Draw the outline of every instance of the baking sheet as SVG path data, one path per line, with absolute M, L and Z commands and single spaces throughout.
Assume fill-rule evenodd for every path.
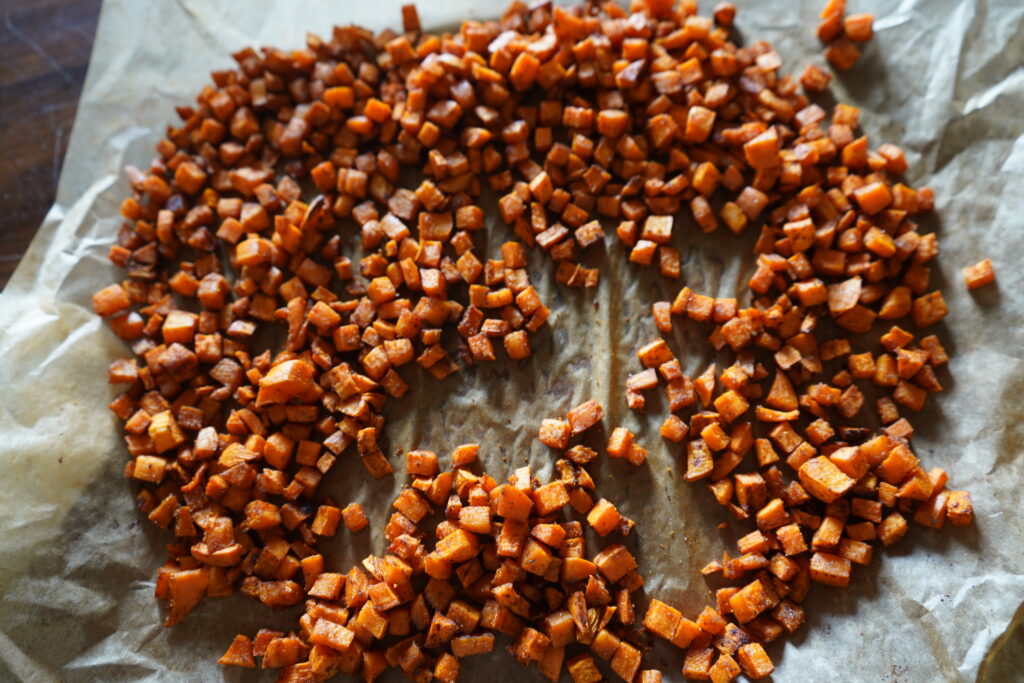
M 399 1 L 253 0 L 243 3 L 106 1 L 55 205 L 0 301 L 0 680 L 273 680 L 273 674 L 218 670 L 215 662 L 235 633 L 295 625 L 296 610 L 273 614 L 245 597 L 204 601 L 182 625 L 168 630 L 151 591 L 167 538 L 132 509 L 132 486 L 121 477 L 125 455 L 116 419 L 104 408 L 116 393 L 104 381 L 106 364 L 128 352 L 91 312 L 90 292 L 123 277 L 105 260 L 128 184 L 119 171 L 125 164 L 146 165 L 175 105 L 188 103 L 214 69 L 232 66 L 229 53 L 245 45 L 300 46 L 308 30 L 328 35 L 331 25 L 355 22 L 375 29 L 400 26 Z M 768 650 L 779 666 L 776 680 L 999 681 L 1019 678 L 1022 637 L 1012 626 L 1024 597 L 1018 487 L 1024 476 L 1024 289 L 1018 261 L 1024 252 L 1024 67 L 1024 6 L 1016 0 L 851 1 L 851 11 L 875 11 L 877 32 L 857 67 L 834 84 L 837 98 L 863 107 L 862 123 L 873 142 L 892 141 L 908 150 L 910 182 L 935 187 L 938 213 L 924 225 L 939 232 L 943 251 L 935 273 L 952 311 L 937 331 L 953 357 L 940 379 L 946 388 L 915 421 L 915 447 L 927 465 L 948 468 L 952 486 L 973 491 L 977 515 L 975 526 L 938 533 L 915 526 L 900 545 L 877 553 L 871 568 L 858 568 L 848 591 L 814 587 L 805 628 Z M 629 426 L 650 451 L 649 465 L 639 469 L 602 459 L 595 472 L 600 491 L 639 523 L 629 543 L 640 556 L 647 592 L 695 614 L 712 593 L 697 570 L 737 535 L 714 527 L 728 518 L 703 487 L 683 483 L 680 452 L 656 435 L 664 412 L 656 401 L 648 416 L 633 415 L 622 400 L 625 377 L 638 369 L 633 351 L 655 335 L 649 302 L 670 297 L 677 287 L 631 267 L 613 241 L 591 259 L 603 269 L 598 292 L 562 289 L 553 282 L 551 263 L 532 253 L 530 273 L 557 312 L 534 341 L 535 356 L 516 365 L 501 361 L 449 377 L 440 387 L 424 374 L 408 397 L 387 405 L 389 450 L 428 448 L 446 455 L 458 442 L 481 441 L 487 470 L 498 476 L 527 461 L 544 476 L 551 470 L 551 454 L 535 438 L 537 423 L 592 397 L 604 402 L 608 424 Z M 813 33 L 819 2 L 741 4 L 737 25 L 745 40 L 770 39 L 795 73 L 821 52 Z M 380 534 L 388 505 L 404 477 L 374 482 L 353 459 L 331 472 L 324 486 L 336 500 L 362 502 L 372 517 L 371 533 L 341 534 L 325 547 L 336 567 L 382 549 Z M 676 228 L 687 285 L 726 297 L 743 288 L 753 237 L 708 236 Z M 504 2 L 449 0 L 419 3 L 424 26 L 430 28 L 499 15 Z M 701 328 L 681 326 L 671 343 L 692 375 L 711 359 Z M 516 680 L 525 674 L 503 654 L 465 660 L 464 678 Z M 962 286 L 958 268 L 992 256 L 1000 283 L 969 295 Z M 679 680 L 680 652 L 658 643 L 645 662 Z M 488 248 L 496 252 L 505 230 L 497 226 Z

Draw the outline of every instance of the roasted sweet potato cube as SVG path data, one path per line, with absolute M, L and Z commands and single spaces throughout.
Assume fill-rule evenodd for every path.
M 679 626 L 682 615 L 678 610 L 656 599 L 652 599 L 643 620 L 643 626 L 657 635 L 667 640 L 672 640 Z
M 676 358 L 666 343 L 663 339 L 658 339 L 640 348 L 637 352 L 638 357 L 645 367 L 650 368 L 656 368 Z
M 806 541 L 798 524 L 788 524 L 781 527 L 776 530 L 776 537 L 782 547 L 783 552 L 788 556 L 796 555 L 806 551 L 807 547 Z
M 479 551 L 479 542 L 474 535 L 463 530 L 458 529 L 438 540 L 435 551 L 441 559 L 454 563 L 464 562 L 475 557 Z
M 856 481 L 847 475 L 828 458 L 823 455 L 809 460 L 801 466 L 798 473 L 800 481 L 807 491 L 823 502 L 830 503 L 843 495 L 853 487 Z
M 727 683 L 733 680 L 742 672 L 740 667 L 732 656 L 722 652 L 707 673 L 713 683 Z
M 459 675 L 461 667 L 458 658 L 446 653 L 442 653 L 438 659 L 434 667 L 433 674 L 436 679 L 445 683 L 455 683 Z
M 686 650 L 685 654 L 683 667 L 682 671 L 684 678 L 699 680 L 710 680 L 710 671 L 715 652 L 712 648 L 706 647 L 691 647 Z
M 334 623 L 326 619 L 319 619 L 316 624 L 309 638 L 311 643 L 324 645 L 342 653 L 350 647 L 355 637 L 355 633 L 343 625 Z
M 147 430 L 148 434 L 157 453 L 163 453 L 178 447 L 185 441 L 185 437 L 171 411 L 167 410 L 151 416 Z
M 552 564 L 554 559 L 550 550 L 540 543 L 531 538 L 526 540 L 520 559 L 520 564 L 523 570 L 539 576 L 544 576 Z
M 738 621 L 742 624 L 749 622 L 765 610 L 773 607 L 777 599 L 766 590 L 763 584 L 758 580 L 754 580 L 731 596 L 728 601 L 729 606 Z
M 237 666 L 245 668 L 255 668 L 256 664 L 254 659 L 252 642 L 248 636 L 238 634 L 234 639 L 228 649 L 217 662 L 222 666 Z
M 618 525 L 622 517 L 614 505 L 602 497 L 594 506 L 587 515 L 587 521 L 598 534 L 603 537 L 618 527 Z
M 790 520 L 790 515 L 786 510 L 783 501 L 777 498 L 772 500 L 759 510 L 756 515 L 758 527 L 763 530 L 768 530 L 777 528 L 787 524 Z
M 701 439 L 694 439 L 687 443 L 687 470 L 684 476 L 686 481 L 691 482 L 710 476 L 713 470 L 714 462 L 711 452 L 706 443 Z
M 510 520 L 527 521 L 534 505 L 530 495 L 508 484 L 496 487 L 491 491 L 490 496 L 494 509 L 497 514 Z
M 317 513 L 311 526 L 311 531 L 315 534 L 326 537 L 334 536 L 341 521 L 343 515 L 342 510 L 334 506 L 323 505 L 318 508 Z
M 551 641 L 553 647 L 564 647 L 575 641 L 575 627 L 573 618 L 569 611 L 563 609 L 552 613 L 544 618 L 543 623 L 544 629 Z
M 460 509 L 458 518 L 460 527 L 470 532 L 482 534 L 491 534 L 492 524 L 491 516 L 493 512 L 488 504 L 483 506 L 467 506 Z
M 592 657 L 584 653 L 576 656 L 566 662 L 566 668 L 574 683 L 599 683 L 603 678 Z
M 493 650 L 495 638 L 493 634 L 485 633 L 486 634 L 457 636 L 451 640 L 451 647 L 453 656 L 461 658 L 468 656 L 487 653 Z
M 696 622 L 701 629 L 713 635 L 718 635 L 724 632 L 727 622 L 718 611 L 708 605 L 698 617 Z
M 995 281 L 995 273 L 990 259 L 986 258 L 976 264 L 962 269 L 964 280 L 968 290 L 973 290 L 991 283 Z
M 840 539 L 837 551 L 838 555 L 854 563 L 867 566 L 870 562 L 872 557 L 872 546 L 864 542 L 848 538 Z
M 682 616 L 674 633 L 669 639 L 672 644 L 683 649 L 687 648 L 702 631 L 701 627 L 697 623 Z
M 342 514 L 346 528 L 352 532 L 358 532 L 367 526 L 369 522 L 360 504 L 352 503 L 347 506 L 342 510 Z
M 532 493 L 535 513 L 540 516 L 544 517 L 558 510 L 570 502 L 569 495 L 564 484 L 560 481 L 553 481 L 537 489 Z
M 953 526 L 969 526 L 973 518 L 973 507 L 970 493 L 965 491 L 949 491 L 946 503 L 946 517 Z
M 625 546 L 621 544 L 612 544 L 603 550 L 595 556 L 593 562 L 609 582 L 615 583 L 638 567 L 634 558 Z
M 544 419 L 541 424 L 538 438 L 543 443 L 551 448 L 564 449 L 568 447 L 569 442 L 572 432 L 572 428 L 569 423 L 558 419 Z
M 632 683 L 640 666 L 642 658 L 641 652 L 630 644 L 625 642 L 621 642 L 615 652 L 611 659 L 610 666 L 613 671 L 628 683 Z
M 606 450 L 609 456 L 615 458 L 624 458 L 628 453 L 633 441 L 634 435 L 628 429 L 621 427 L 616 427 L 611 433 Z
M 774 665 L 761 644 L 756 642 L 744 645 L 739 650 L 737 654 L 737 658 L 746 676 L 753 680 L 764 678 L 770 675 L 774 670 Z
M 571 433 L 575 435 L 587 430 L 601 420 L 604 416 L 604 412 L 600 402 L 594 400 L 590 400 L 570 410 L 567 416 L 567 419 L 571 429 Z
M 743 396 L 733 390 L 729 390 L 724 393 L 714 400 L 715 409 L 719 412 L 724 420 L 728 423 L 732 422 L 744 413 L 749 408 L 749 404 Z
M 610 659 L 618 648 L 621 642 L 619 638 L 606 629 L 602 628 L 594 637 L 590 644 L 590 650 L 603 659 Z
M 810 575 L 812 580 L 831 586 L 844 588 L 849 585 L 851 566 L 850 560 L 830 553 L 817 552 L 812 555 L 810 565 Z
M 550 639 L 544 634 L 532 628 L 525 628 L 520 635 L 518 639 L 512 646 L 512 653 L 520 663 L 526 664 L 532 661 L 537 661 L 541 660 L 548 649 L 552 645 Z

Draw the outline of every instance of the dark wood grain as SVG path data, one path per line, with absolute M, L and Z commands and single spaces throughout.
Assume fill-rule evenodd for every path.
M 0 4 L 0 290 L 5 286 L 54 198 L 61 168 L 89 60 L 102 0 L 3 0 Z

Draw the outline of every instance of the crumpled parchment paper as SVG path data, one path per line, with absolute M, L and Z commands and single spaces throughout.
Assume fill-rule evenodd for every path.
M 118 223 L 118 203 L 129 192 L 121 167 L 147 164 L 175 105 L 189 103 L 212 69 L 234 66 L 228 54 L 245 45 L 300 46 L 307 30 L 327 35 L 332 25 L 354 22 L 376 29 L 400 26 L 399 1 L 250 0 L 240 3 L 106 1 L 57 199 L 0 301 L 0 680 L 272 680 L 273 674 L 218 670 L 215 661 L 237 632 L 253 633 L 259 626 L 294 627 L 296 610 L 274 614 L 245 597 L 206 601 L 180 626 L 165 630 L 152 583 L 169 538 L 133 510 L 131 485 L 121 477 L 125 455 L 118 425 L 105 406 L 116 393 L 104 382 L 107 363 L 129 353 L 91 311 L 90 293 L 122 277 L 105 259 Z M 851 0 L 851 11 L 874 11 L 876 34 L 857 67 L 834 82 L 837 98 L 863 107 L 862 125 L 875 146 L 885 140 L 904 146 L 911 164 L 909 181 L 935 187 L 938 212 L 924 224 L 940 233 L 942 250 L 933 281 L 943 286 L 951 313 L 937 329 L 953 360 L 939 376 L 945 388 L 914 421 L 916 449 L 927 465 L 949 469 L 952 487 L 972 490 L 978 516 L 974 527 L 937 532 L 917 527 L 894 549 L 877 549 L 872 566 L 857 569 L 849 591 L 814 587 L 806 627 L 768 650 L 779 665 L 776 680 L 1019 681 L 1023 585 L 1019 487 L 1024 477 L 1024 284 L 1019 261 L 1024 252 L 1024 5 L 1017 0 Z M 408 396 L 387 406 L 389 452 L 424 447 L 446 455 L 458 442 L 481 441 L 487 470 L 499 477 L 528 461 L 543 477 L 550 473 L 552 456 L 535 438 L 537 423 L 592 397 L 606 405 L 606 424 L 629 426 L 650 451 L 649 465 L 638 469 L 602 460 L 595 473 L 600 491 L 639 523 L 628 542 L 641 559 L 646 591 L 695 615 L 713 589 L 696 571 L 744 530 L 716 531 L 727 516 L 703 487 L 683 483 L 679 449 L 662 442 L 656 430 L 665 413 L 657 401 L 647 415 L 633 415 L 622 400 L 625 377 L 638 369 L 633 351 L 656 334 L 649 303 L 671 297 L 679 285 L 628 265 L 621 247 L 611 241 L 591 260 L 603 268 L 598 292 L 568 290 L 553 283 L 551 263 L 533 253 L 529 271 L 557 315 L 533 341 L 535 356 L 517 365 L 502 361 L 459 373 L 438 385 L 424 373 Z M 704 236 L 681 220 L 674 239 L 684 255 L 684 282 L 702 292 L 726 297 L 746 288 L 753 237 Z M 741 7 L 737 25 L 744 40 L 770 39 L 786 59 L 785 71 L 798 72 L 809 59 L 822 61 L 813 31 L 820 2 L 774 0 Z M 381 531 L 389 503 L 405 477 L 373 482 L 354 459 L 340 463 L 323 486 L 336 500 L 362 502 L 372 517 L 371 533 L 342 533 L 325 546 L 331 562 L 346 564 L 382 548 Z M 499 15 L 505 2 L 450 0 L 419 3 L 425 28 Z M 692 375 L 712 359 L 702 328 L 682 324 L 671 343 Z M 521 680 L 525 673 L 501 652 L 464 661 L 465 679 Z M 999 285 L 968 294 L 958 270 L 987 256 L 996 264 Z M 645 661 L 678 680 L 682 655 L 659 643 Z M 496 227 L 488 246 L 495 254 L 505 228 Z

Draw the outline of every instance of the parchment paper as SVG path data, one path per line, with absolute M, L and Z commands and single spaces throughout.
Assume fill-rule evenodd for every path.
M 212 69 L 233 66 L 228 53 L 246 45 L 301 46 L 306 30 L 328 35 L 333 24 L 360 23 L 375 29 L 400 26 L 399 0 L 352 1 L 142 2 L 107 0 L 55 204 L 0 303 L 0 680 L 273 680 L 273 673 L 221 672 L 214 662 L 235 634 L 267 626 L 293 628 L 297 611 L 273 614 L 245 597 L 206 601 L 180 626 L 165 630 L 152 583 L 169 538 L 133 510 L 131 485 L 121 477 L 125 454 L 116 419 L 104 407 L 116 393 L 104 381 L 106 364 L 129 353 L 90 311 L 90 292 L 122 277 L 105 260 L 118 223 L 117 206 L 129 189 L 120 171 L 125 164 L 146 165 L 175 105 L 189 103 Z M 1010 624 L 1022 616 L 1024 533 L 1018 520 L 1024 436 L 1024 299 L 1020 259 L 1024 251 L 1024 6 L 1017 0 L 851 1 L 851 11 L 875 11 L 877 33 L 858 66 L 835 83 L 838 98 L 863 107 L 862 123 L 874 143 L 893 141 L 908 150 L 911 182 L 935 187 L 937 216 L 924 224 L 940 233 L 943 252 L 935 273 L 952 311 L 938 330 L 953 359 L 939 377 L 946 388 L 914 421 L 916 448 L 928 465 L 949 469 L 952 487 L 972 490 L 978 518 L 974 527 L 937 533 L 916 526 L 893 550 L 877 550 L 873 566 L 856 569 L 851 590 L 813 589 L 806 627 L 768 650 L 779 666 L 776 680 L 962 681 L 1020 679 L 1019 636 Z M 679 286 L 631 267 L 612 240 L 593 260 L 604 269 L 597 293 L 565 289 L 553 283 L 550 262 L 531 254 L 530 273 L 557 312 L 533 342 L 536 354 L 518 365 L 502 361 L 460 373 L 438 385 L 426 375 L 414 379 L 414 392 L 386 408 L 389 450 L 428 448 L 446 455 L 455 444 L 480 440 L 487 469 L 497 477 L 528 461 L 543 477 L 550 473 L 552 456 L 535 438 L 537 423 L 591 397 L 602 399 L 609 424 L 630 426 L 650 452 L 649 465 L 635 470 L 620 462 L 601 462 L 595 473 L 600 490 L 640 525 L 628 542 L 641 558 L 647 596 L 657 596 L 695 615 L 714 589 L 696 571 L 737 536 L 714 528 L 728 518 L 703 487 L 683 483 L 679 448 L 666 445 L 656 433 L 665 411 L 656 400 L 646 417 L 629 412 L 622 397 L 625 377 L 638 369 L 633 351 L 655 335 L 649 303 L 670 297 Z M 785 71 L 798 72 L 809 59 L 822 60 L 813 31 L 820 2 L 775 0 L 742 7 L 737 22 L 745 40 L 770 39 L 786 59 Z M 684 255 L 684 281 L 699 291 L 726 296 L 745 290 L 753 238 L 705 237 L 681 221 L 675 238 Z M 381 532 L 388 505 L 404 476 L 375 483 L 354 459 L 340 464 L 323 485 L 336 500 L 362 502 L 372 517 L 371 533 L 341 534 L 325 547 L 331 561 L 346 564 L 382 547 Z M 420 2 L 421 18 L 428 29 L 501 13 L 505 2 Z M 520 680 L 527 675 L 502 652 L 465 661 L 464 679 Z M 711 359 L 702 329 L 687 324 L 671 342 L 692 375 Z M 963 288 L 959 268 L 991 256 L 1000 282 L 971 296 Z M 659 643 L 646 661 L 678 681 L 682 655 Z M 494 253 L 505 235 L 498 226 L 489 246 Z

